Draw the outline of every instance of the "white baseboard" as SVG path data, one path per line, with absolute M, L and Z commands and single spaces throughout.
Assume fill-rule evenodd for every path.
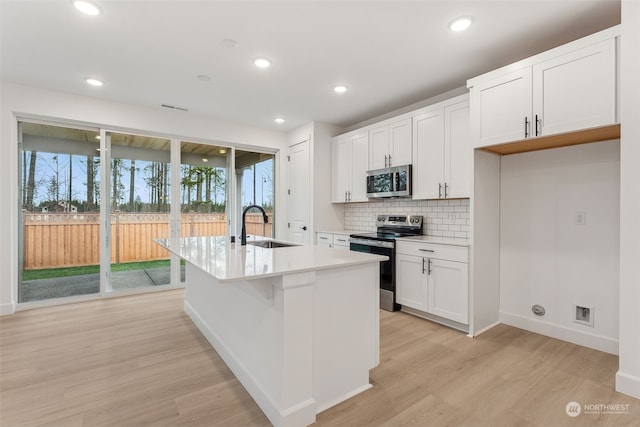
M 485 327 L 484 328 L 477 331 L 471 331 L 469 335 L 471 337 L 475 337 L 493 328 L 501 323 L 501 322 L 498 321 Z
M 499 322 L 512 326 L 580 345 L 612 354 L 618 355 L 618 340 L 604 336 L 586 333 L 555 324 L 500 311 L 499 316 Z
M 273 425 L 279 427 L 295 427 L 303 425 L 309 425 L 315 422 L 316 404 L 314 398 L 300 403 L 292 407 L 281 410 L 270 398 L 254 378 L 248 369 L 244 366 L 230 349 L 222 342 L 217 334 L 209 328 L 201 317 L 193 307 L 185 300 L 184 307 L 186 313 L 216 351 L 243 386 L 262 410 Z
M 0 304 L 0 316 L 10 315 L 15 313 L 16 309 L 16 305 L 13 301 L 12 303 L 4 304 Z
M 634 376 L 618 371 L 616 374 L 616 384 L 615 389 L 619 392 L 631 396 L 635 398 L 640 399 L 640 377 Z
M 316 409 L 316 413 L 319 413 L 336 405 L 352 397 L 373 387 L 370 383 L 366 385 L 361 387 L 334 399 L 321 405 L 318 405 Z

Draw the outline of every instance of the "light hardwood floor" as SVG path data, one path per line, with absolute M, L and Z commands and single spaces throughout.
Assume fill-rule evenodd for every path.
M 268 420 L 183 312 L 183 292 L 179 290 L 25 311 L 0 319 L 0 426 L 36 427 L 117 426 L 268 426 Z M 614 378 L 618 362 L 615 356 L 502 325 L 472 340 L 461 333 L 403 313 L 381 311 L 381 364 L 371 372 L 373 388 L 318 415 L 317 426 L 591 426 L 640 426 L 640 401 L 614 392 Z M 587 404 L 629 404 L 628 411 L 621 414 L 582 414 L 572 419 L 566 414 L 565 405 L 572 401 Z

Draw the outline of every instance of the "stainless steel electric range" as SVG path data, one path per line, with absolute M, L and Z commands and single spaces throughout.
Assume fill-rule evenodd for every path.
M 397 237 L 414 236 L 422 234 L 423 216 L 403 214 L 395 215 L 378 214 L 376 222 L 377 233 L 350 234 L 350 250 L 388 256 L 389 260 L 380 262 L 380 308 L 389 311 L 395 311 L 401 308 L 396 302 L 395 294 L 396 288 L 396 279 L 395 241 Z

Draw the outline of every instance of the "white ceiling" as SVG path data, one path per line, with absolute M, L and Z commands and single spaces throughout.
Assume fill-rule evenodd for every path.
M 0 0 L 1 79 L 32 86 L 156 108 L 166 104 L 189 109 L 175 114 L 197 114 L 268 129 L 289 130 L 313 120 L 347 126 L 465 85 L 466 79 L 620 23 L 620 0 L 455 1 L 205 1 L 118 1 L 100 0 L 104 14 L 93 18 L 78 13 L 69 0 Z M 476 21 L 468 31 L 456 34 L 447 29 L 448 22 L 459 15 L 472 15 Z M 251 61 L 262 54 L 274 61 L 270 69 L 257 69 Z M 89 75 L 105 80 L 102 88 L 89 87 L 82 80 Z M 346 83 L 352 90 L 340 96 L 331 90 L 338 83 Z M 222 39 L 237 40 L 236 48 L 224 47 Z M 283 125 L 272 123 L 275 116 L 287 118 Z M 204 74 L 212 78 L 206 83 L 196 77 Z

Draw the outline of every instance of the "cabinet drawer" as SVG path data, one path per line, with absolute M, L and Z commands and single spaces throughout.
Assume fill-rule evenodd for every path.
M 332 245 L 333 243 L 333 234 L 329 233 L 318 232 L 317 235 L 317 243 L 320 244 L 328 244 Z
M 418 242 L 397 241 L 396 253 L 401 254 L 431 258 L 468 263 L 468 247 L 442 244 L 437 244 Z
M 333 242 L 334 246 L 350 247 L 349 239 L 349 235 L 345 234 L 334 234 L 333 237 Z

